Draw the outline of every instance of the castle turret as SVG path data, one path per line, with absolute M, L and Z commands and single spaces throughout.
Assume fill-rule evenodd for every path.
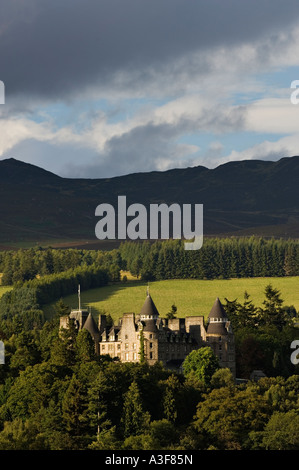
M 151 297 L 148 288 L 147 290 L 147 296 L 143 305 L 140 312 L 140 325 L 142 325 L 143 334 L 144 338 L 144 347 L 145 355 L 146 359 L 149 364 L 154 364 L 158 359 L 158 331 L 157 322 L 159 319 L 159 313 Z
M 234 337 L 227 314 L 220 301 L 217 297 L 208 316 L 208 323 L 206 335 L 206 342 L 212 349 L 215 355 L 218 357 L 220 366 L 226 368 L 230 369 L 235 378 L 235 352 Z
M 217 297 L 215 301 L 208 317 L 208 321 L 207 334 L 210 335 L 227 335 L 228 332 L 226 328 L 226 324 L 228 320 L 227 314 L 226 313 L 218 297 Z
M 147 292 L 147 296 L 145 301 L 140 312 L 140 319 L 141 321 L 150 320 L 157 320 L 159 316 L 159 313 L 150 295 L 149 290 Z

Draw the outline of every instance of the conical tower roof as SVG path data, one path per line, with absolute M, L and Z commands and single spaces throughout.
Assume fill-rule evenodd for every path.
M 207 334 L 218 335 L 227 335 L 228 333 L 227 328 L 226 330 L 225 324 L 228 320 L 227 314 L 226 313 L 218 297 L 217 297 L 210 312 L 208 317 L 208 321 Z
M 99 335 L 99 331 L 95 322 L 90 312 L 84 324 L 83 328 L 85 328 L 91 335 L 94 338 Z
M 218 297 L 217 297 L 209 314 L 208 318 L 209 320 L 213 319 L 217 319 L 221 321 L 221 320 L 226 321 L 228 320 L 227 315 Z
M 148 318 L 153 319 L 158 317 L 159 315 L 159 313 L 148 291 L 146 299 L 142 307 L 140 314 L 140 319 L 146 319 Z

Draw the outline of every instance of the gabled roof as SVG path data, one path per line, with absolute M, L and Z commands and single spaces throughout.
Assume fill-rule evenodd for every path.
M 227 315 L 218 297 L 217 297 L 210 312 L 208 317 L 209 319 L 214 318 L 216 318 L 222 320 L 228 320 Z
M 119 332 L 120 331 L 120 327 L 113 325 L 110 329 L 108 333 L 109 336 L 112 335 L 116 336 Z

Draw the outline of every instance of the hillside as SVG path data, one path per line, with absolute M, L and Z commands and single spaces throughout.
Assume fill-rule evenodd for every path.
M 48 243 L 87 241 L 96 242 L 94 230 L 97 219 L 94 214 L 96 206 L 101 203 L 110 203 L 117 207 L 117 195 L 126 195 L 128 205 L 135 202 L 141 203 L 148 207 L 151 202 L 204 204 L 204 235 L 249 235 L 254 234 L 268 236 L 299 237 L 299 155 L 274 162 L 257 160 L 226 163 L 214 169 L 208 169 L 201 166 L 183 169 L 175 169 L 163 172 L 137 173 L 113 178 L 91 179 L 73 179 L 63 178 L 33 165 L 21 162 L 13 158 L 0 161 L 0 246 L 28 242 L 43 244 Z
M 226 304 L 226 298 L 231 301 L 237 298 L 240 303 L 244 303 L 244 292 L 247 291 L 254 305 L 261 308 L 265 297 L 264 293 L 266 286 L 270 284 L 281 292 L 281 297 L 284 301 L 285 306 L 293 305 L 299 312 L 299 303 L 297 293 L 298 277 L 288 277 L 282 278 L 271 277 L 267 278 L 252 278 L 216 280 L 182 279 L 178 279 L 155 281 L 150 283 L 151 294 L 161 317 L 165 317 L 171 308 L 172 304 L 176 304 L 177 310 L 176 317 L 203 315 L 206 319 L 217 296 L 223 304 Z M 124 312 L 133 312 L 138 315 L 146 297 L 147 282 L 131 281 L 126 283 L 115 283 L 110 285 L 81 292 L 81 301 L 84 308 L 90 308 L 96 321 L 100 313 L 110 314 L 116 323 Z M 76 293 L 65 297 L 64 302 L 71 308 L 76 309 L 79 301 Z M 44 311 L 47 319 L 53 318 L 56 302 L 45 306 Z

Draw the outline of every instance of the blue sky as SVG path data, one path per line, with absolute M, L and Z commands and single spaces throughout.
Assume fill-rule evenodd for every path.
M 296 0 L 197 0 L 51 0 L 2 0 L 0 10 L 0 77 L 6 88 L 5 104 L 0 106 L 0 159 L 13 157 L 22 161 L 35 164 L 62 176 L 92 178 L 111 177 L 130 173 L 200 165 L 213 168 L 228 161 L 250 159 L 274 160 L 299 154 L 299 106 L 290 103 L 291 82 L 299 78 L 299 17 Z

